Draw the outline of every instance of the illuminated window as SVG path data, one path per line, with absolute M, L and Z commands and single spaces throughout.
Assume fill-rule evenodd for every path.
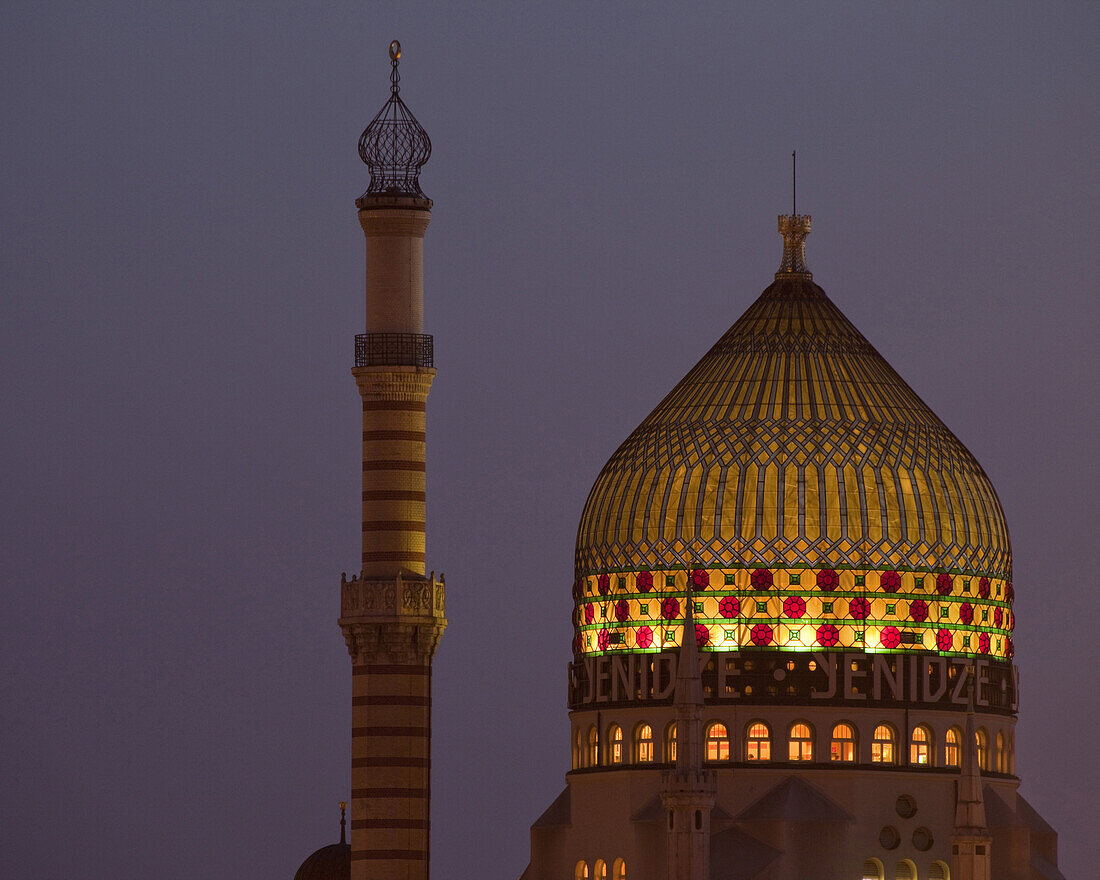
M 636 761 L 640 763 L 648 763 L 654 761 L 654 750 L 653 731 L 650 725 L 643 723 L 636 729 L 635 740 L 635 753 Z
M 601 858 L 594 863 L 593 876 L 594 880 L 608 880 L 608 871 L 607 864 Z
M 725 725 L 719 722 L 714 722 L 707 727 L 705 739 L 706 761 L 728 761 L 730 757 L 730 741 L 728 731 Z
M 981 770 L 989 770 L 989 764 L 988 736 L 984 728 L 980 728 L 975 733 L 978 757 L 978 763 Z
M 1007 756 L 1005 748 L 1005 741 L 1003 732 L 998 731 L 996 738 L 996 763 L 997 771 L 1003 773 L 1007 773 Z
M 623 732 L 621 727 L 613 724 L 608 729 L 608 741 L 609 745 L 608 764 L 621 764 L 623 761 Z
M 598 751 L 599 747 L 598 732 L 594 725 L 588 728 L 586 740 L 586 745 L 585 766 L 592 767 L 597 766 L 599 762 L 599 756 Z
M 895 763 L 895 751 L 896 737 L 893 728 L 885 724 L 880 724 L 875 728 L 872 743 L 872 762 L 891 764 Z
M 918 880 L 914 863 L 907 858 L 898 862 L 895 874 L 896 880 Z
M 583 755 L 582 738 L 582 733 L 580 729 L 576 729 L 574 732 L 572 747 L 572 769 L 578 769 L 581 765 Z
M 1014 775 L 1015 773 L 1015 762 L 1014 739 L 1014 733 L 1010 733 L 1008 739 L 1008 743 L 1007 747 L 1008 751 L 1008 767 L 1007 772 Z
M 884 880 L 883 864 L 876 858 L 872 858 L 865 861 L 863 867 L 861 874 L 861 880 Z
M 960 729 L 956 727 L 952 727 L 947 732 L 945 740 L 945 765 L 955 767 L 960 766 L 961 760 L 961 752 L 962 734 Z
M 853 726 L 847 723 L 838 723 L 833 727 L 830 749 L 830 760 L 840 762 L 852 762 L 856 761 L 857 742 L 855 730 Z
M 574 874 L 574 880 L 588 880 L 589 876 L 589 870 L 586 862 L 582 860 L 576 863 Z
M 935 861 L 930 867 L 928 875 L 928 880 L 950 880 L 950 871 L 948 866 L 942 861 Z
M 803 722 L 797 722 L 790 727 L 788 746 L 788 757 L 790 761 L 813 761 L 813 736 L 810 726 Z
M 612 880 L 626 880 L 626 868 L 624 859 L 618 858 L 613 862 L 612 873 Z
M 746 741 L 746 761 L 771 761 L 771 739 L 770 730 L 765 723 L 757 721 L 749 724 L 747 728 Z
M 928 766 L 932 764 L 932 735 L 930 729 L 922 724 L 913 728 L 910 747 L 910 764 Z
M 677 759 L 677 729 L 674 721 L 666 727 L 665 736 L 665 760 L 669 763 L 675 763 Z

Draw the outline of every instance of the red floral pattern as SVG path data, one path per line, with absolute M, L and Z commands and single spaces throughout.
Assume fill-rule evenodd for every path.
M 738 616 L 740 612 L 740 603 L 738 597 L 726 596 L 721 599 L 719 603 L 719 612 L 723 618 L 734 618 Z
M 1006 650 L 1005 648 L 1006 657 L 1010 659 L 1014 656 L 1014 644 L 1012 638 L 1007 638 L 1006 641 Z
M 973 620 L 973 608 L 969 602 L 963 602 L 959 608 L 959 618 L 962 623 L 968 625 L 972 624 Z
M 599 650 L 607 650 L 609 643 L 609 633 L 607 629 L 602 629 L 598 631 L 597 644 Z
M 989 577 L 981 577 L 979 581 L 978 593 L 981 598 L 985 599 L 989 598 L 991 583 Z
M 636 582 L 638 590 L 643 593 L 650 593 L 653 587 L 653 577 L 652 572 L 644 571 L 638 573 L 636 577 Z
M 833 647 L 839 643 L 839 630 L 835 625 L 826 623 L 821 625 L 817 628 L 816 635 L 818 644 L 824 647 Z
M 1005 590 L 1006 600 L 1010 603 L 1014 602 L 1014 589 L 1012 583 L 1007 583 Z
M 652 646 L 653 642 L 653 631 L 651 627 L 647 626 L 642 626 L 636 631 L 635 640 L 638 647 L 645 648 Z
M 953 635 L 949 629 L 943 628 L 937 631 L 936 636 L 936 644 L 939 651 L 946 652 L 951 651 L 953 647 Z
M 704 647 L 710 642 L 710 633 L 708 627 L 702 624 L 696 624 L 695 627 L 696 643 L 698 647 Z
M 926 620 L 928 616 L 928 604 L 923 600 L 917 599 L 910 602 L 910 616 L 913 621 L 918 622 L 922 622 Z
M 806 602 L 802 597 L 796 596 L 786 597 L 783 606 L 783 612 L 786 617 L 793 619 L 800 619 L 806 614 Z
M 1003 627 L 1002 626 L 1004 614 L 1002 608 L 998 606 L 994 610 L 993 617 L 994 625 L 999 628 Z
M 984 654 L 989 653 L 990 647 L 990 635 L 984 632 L 979 635 L 978 646 L 980 652 Z
M 837 589 L 839 582 L 839 577 L 836 571 L 832 569 L 823 569 L 817 572 L 816 579 L 816 584 L 819 589 L 829 591 Z
M 628 600 L 622 599 L 615 603 L 614 610 L 617 620 L 621 622 L 625 621 L 629 619 L 630 606 Z
M 766 590 L 773 586 L 774 580 L 772 572 L 767 569 L 760 568 L 753 571 L 750 580 L 752 587 L 757 590 Z
M 662 617 L 667 620 L 672 620 L 678 618 L 680 614 L 680 604 L 678 599 L 671 597 L 663 599 L 661 606 Z
M 1007 615 L 1007 628 L 1009 632 L 1014 631 L 1015 623 L 1015 617 L 1014 613 L 1010 612 Z
M 951 575 L 947 573 L 942 573 L 937 576 L 936 586 L 937 592 L 941 595 L 948 595 L 952 592 L 953 584 L 953 579 Z
M 703 569 L 697 569 L 692 572 L 692 584 L 695 589 L 705 589 L 709 587 L 710 583 L 710 573 Z
M 901 587 L 901 578 L 898 572 L 893 570 L 881 572 L 880 581 L 880 586 L 884 592 L 896 593 Z
M 594 607 L 590 602 L 584 606 L 584 615 L 585 623 L 590 624 L 594 622 Z
M 849 613 L 852 618 L 859 620 L 865 619 L 869 616 L 871 607 L 869 600 L 862 598 L 854 598 L 849 601 Z
M 750 632 L 751 641 L 758 646 L 765 646 L 771 644 L 773 640 L 773 630 L 770 625 L 761 623 L 753 626 Z
M 598 577 L 598 590 L 601 595 L 607 595 L 610 590 L 610 578 L 608 574 L 603 574 Z
M 882 629 L 880 633 L 880 642 L 883 647 L 889 649 L 895 649 L 899 647 L 901 642 L 900 632 L 896 626 L 887 626 Z

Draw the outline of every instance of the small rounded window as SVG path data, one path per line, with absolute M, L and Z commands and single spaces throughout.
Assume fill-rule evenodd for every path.
M 884 849 L 893 850 L 897 848 L 900 844 L 900 835 L 897 829 L 892 826 L 885 826 L 880 830 L 879 837 L 879 843 Z

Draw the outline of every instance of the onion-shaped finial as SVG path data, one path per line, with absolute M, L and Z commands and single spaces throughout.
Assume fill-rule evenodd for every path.
M 400 78 L 398 67 L 402 52 L 400 43 L 395 40 L 390 43 L 389 54 L 391 62 L 391 94 L 389 99 L 364 130 L 358 142 L 359 155 L 370 171 L 370 184 L 364 195 L 403 195 L 424 198 L 418 179 L 420 170 L 430 157 L 431 145 L 430 138 L 398 95 Z

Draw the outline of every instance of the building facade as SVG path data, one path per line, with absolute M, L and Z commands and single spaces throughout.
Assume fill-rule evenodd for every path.
M 795 880 L 1033 880 L 1058 877 L 1055 834 L 1020 795 L 1013 748 L 1019 682 L 1013 661 L 1014 599 L 1008 531 L 996 493 L 980 465 L 813 281 L 803 254 L 810 216 L 780 216 L 783 254 L 775 280 L 615 452 L 593 485 L 580 521 L 575 557 L 573 662 L 569 666 L 571 768 L 563 791 L 531 828 L 531 859 L 521 880 Z

